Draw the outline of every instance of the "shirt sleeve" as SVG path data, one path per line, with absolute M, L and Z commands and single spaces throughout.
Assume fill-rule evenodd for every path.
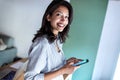
M 44 80 L 44 73 L 43 73 L 45 70 L 45 68 L 47 64 L 47 53 L 46 52 L 47 44 L 44 43 L 46 42 L 39 42 L 37 45 L 33 46 L 33 48 L 30 53 L 29 57 L 29 61 L 27 67 L 27 69 L 25 73 L 25 80 Z

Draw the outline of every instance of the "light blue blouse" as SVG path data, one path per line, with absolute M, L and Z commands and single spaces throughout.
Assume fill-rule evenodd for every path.
M 29 56 L 29 61 L 27 67 L 27 69 L 25 73 L 25 80 L 44 80 L 44 75 L 45 73 L 54 71 L 60 68 L 64 65 L 66 61 L 63 53 L 62 46 L 62 45 L 58 39 L 57 41 L 58 45 L 61 51 L 59 54 L 58 51 L 57 51 L 55 46 L 55 42 L 51 43 L 50 44 L 45 36 L 44 37 L 36 39 L 36 40 L 32 45 L 30 49 Z M 61 76 L 58 76 L 51 80 L 63 80 L 63 75 L 59 75 Z

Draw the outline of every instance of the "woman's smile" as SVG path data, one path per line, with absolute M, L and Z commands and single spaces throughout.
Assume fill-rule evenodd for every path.
M 62 32 L 64 29 L 68 24 L 68 22 L 69 12 L 67 8 L 63 6 L 61 6 L 59 7 L 55 10 L 51 16 L 49 14 L 47 18 L 51 25 L 53 33 L 57 35 L 59 33 L 57 32 Z
M 61 30 L 63 30 L 65 27 L 65 25 L 61 23 L 57 23 L 58 28 Z

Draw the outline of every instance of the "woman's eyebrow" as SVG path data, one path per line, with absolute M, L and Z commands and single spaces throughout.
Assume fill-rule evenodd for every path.
M 56 12 L 62 13 L 60 10 L 56 10 L 55 13 L 58 13 Z
M 61 13 L 63 14 L 64 13 L 59 10 L 56 10 L 55 13 L 58 13 L 56 12 Z M 69 17 L 69 14 L 65 14 L 68 15 Z

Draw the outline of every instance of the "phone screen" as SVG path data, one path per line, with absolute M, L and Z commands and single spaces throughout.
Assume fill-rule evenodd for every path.
M 88 63 L 90 61 L 87 59 L 83 59 L 83 60 L 78 62 L 72 65 L 75 66 L 79 66 L 83 64 Z

